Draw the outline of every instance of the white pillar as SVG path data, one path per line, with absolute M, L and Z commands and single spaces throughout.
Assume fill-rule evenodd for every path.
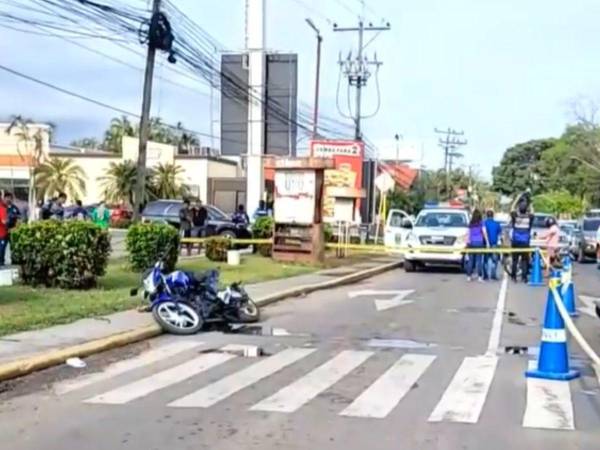
M 266 0 L 246 0 L 246 41 L 248 56 L 250 99 L 249 97 L 248 114 L 247 179 L 247 210 L 251 215 L 257 207 L 260 199 L 262 199 L 264 188 L 263 156 L 264 136 L 264 109 L 263 104 L 265 88 L 264 84 L 265 78 L 265 28 Z

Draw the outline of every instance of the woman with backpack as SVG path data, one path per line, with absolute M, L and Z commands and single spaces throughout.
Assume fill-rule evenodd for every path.
M 477 209 L 475 209 L 472 214 L 471 220 L 469 226 L 467 238 L 467 249 L 483 249 L 488 247 L 488 240 L 486 231 L 481 212 Z M 480 252 L 476 253 L 468 253 L 467 276 L 467 280 L 471 282 L 475 270 L 478 277 L 478 281 L 482 281 L 484 252 Z

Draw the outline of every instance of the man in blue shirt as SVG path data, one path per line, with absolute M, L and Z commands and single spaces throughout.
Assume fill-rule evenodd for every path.
M 489 246 L 491 248 L 497 248 L 498 246 L 499 238 L 501 234 L 501 226 L 499 222 L 494 219 L 494 213 L 491 209 L 486 212 L 486 219 L 484 224 L 487 234 Z M 489 278 L 494 280 L 498 280 L 497 273 L 497 266 L 499 255 L 495 253 L 485 254 L 484 269 L 484 278 Z

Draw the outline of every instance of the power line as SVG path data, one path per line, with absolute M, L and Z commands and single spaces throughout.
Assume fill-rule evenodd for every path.
M 441 135 L 445 135 L 445 138 L 439 137 L 438 145 L 444 150 L 444 168 L 446 175 L 446 190 L 449 199 L 451 198 L 450 183 L 450 177 L 454 158 L 459 158 L 463 156 L 461 152 L 456 150 L 461 146 L 466 145 L 469 141 L 458 138 L 458 136 L 463 136 L 465 131 L 457 131 L 449 127 L 445 130 L 441 130 L 435 127 L 434 132 Z

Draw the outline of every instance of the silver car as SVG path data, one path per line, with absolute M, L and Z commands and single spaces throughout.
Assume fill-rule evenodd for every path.
M 593 217 L 585 216 L 580 223 L 579 243 L 577 256 L 578 262 L 585 262 L 588 258 L 596 260 L 597 249 L 598 243 L 596 239 L 598 229 L 600 226 L 600 217 L 596 216 Z

